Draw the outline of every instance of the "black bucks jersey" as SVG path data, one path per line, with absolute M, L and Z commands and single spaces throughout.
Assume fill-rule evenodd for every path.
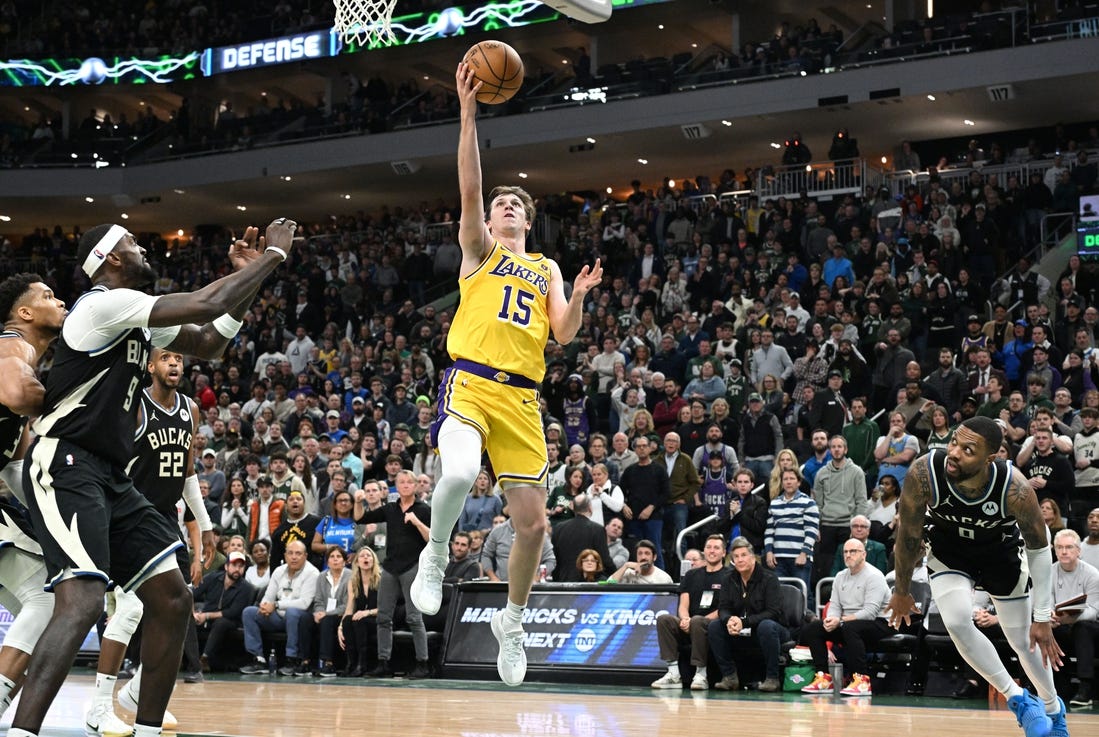
M 931 484 L 931 498 L 928 504 L 926 535 L 931 551 L 930 567 L 933 575 L 936 571 L 933 558 L 949 568 L 968 573 L 977 584 L 993 595 L 1005 595 L 1015 589 L 1020 573 L 1024 554 L 1022 536 L 1016 520 L 1007 509 L 1006 500 L 1012 477 L 1012 466 L 1004 460 L 997 459 L 991 464 L 989 478 L 984 492 L 979 498 L 970 499 L 958 492 L 949 481 L 945 468 L 946 452 L 932 449 L 927 455 Z
M 128 328 L 106 344 L 89 351 L 79 350 L 70 346 L 63 330 L 56 344 L 54 361 L 47 379 L 43 413 L 33 426 L 37 434 L 70 442 L 120 468 L 125 467 L 135 455 L 133 429 L 136 425 L 140 388 L 145 382 L 152 335 L 146 328 Z M 94 293 L 110 291 L 98 285 L 75 301 L 70 314 L 79 310 L 82 301 Z
M 0 403 L 0 470 L 7 466 L 17 449 L 23 433 L 25 418 L 17 414 L 7 407 Z M 14 332 L 6 331 L 0 333 L 0 339 L 17 339 L 22 340 L 22 336 Z M 17 495 L 21 496 L 21 491 L 13 490 Z
M 175 406 L 168 410 L 156 403 L 146 389 L 139 394 L 141 418 L 134 437 L 135 454 L 126 470 L 135 486 L 160 512 L 174 521 L 177 516 L 176 506 L 182 497 L 188 457 L 194 429 L 194 421 L 191 402 L 177 391 Z

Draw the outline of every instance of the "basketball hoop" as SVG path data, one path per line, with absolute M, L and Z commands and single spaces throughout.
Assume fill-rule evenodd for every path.
M 334 31 L 339 34 L 345 44 L 354 43 L 361 47 L 394 44 L 397 40 L 391 28 L 391 22 L 396 0 L 333 0 L 336 10 L 334 22 Z

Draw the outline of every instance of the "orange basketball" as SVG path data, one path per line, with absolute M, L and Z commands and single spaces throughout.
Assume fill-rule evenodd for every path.
M 471 68 L 475 77 L 483 83 L 477 95 L 477 101 L 486 104 L 500 104 L 512 98 L 522 85 L 524 73 L 523 64 L 517 52 L 509 45 L 500 41 L 488 40 L 477 43 L 468 50 L 463 59 Z

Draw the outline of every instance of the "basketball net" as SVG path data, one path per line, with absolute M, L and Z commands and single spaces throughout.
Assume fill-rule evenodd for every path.
M 354 43 L 361 47 L 394 44 L 397 40 L 391 28 L 391 22 L 396 0 L 334 0 L 335 10 L 334 29 L 341 37 L 345 44 Z

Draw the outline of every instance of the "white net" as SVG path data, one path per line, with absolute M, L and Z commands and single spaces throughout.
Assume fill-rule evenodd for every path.
M 391 26 L 396 0 L 333 0 L 336 10 L 334 24 L 334 29 L 347 45 L 353 43 L 363 47 L 391 44 L 397 42 Z

